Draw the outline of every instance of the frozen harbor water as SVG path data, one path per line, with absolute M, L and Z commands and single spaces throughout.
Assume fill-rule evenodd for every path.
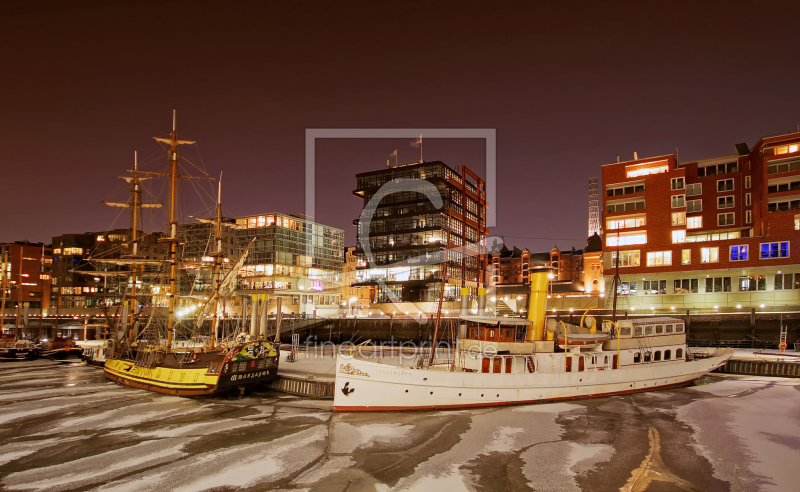
M 101 370 L 79 365 L 0 366 L 0 488 L 11 491 L 115 490 L 269 490 L 542 490 L 546 491 L 689 490 L 797 490 L 800 471 L 800 380 L 735 376 L 707 376 L 696 386 L 676 390 L 558 403 L 444 412 L 332 414 L 329 401 L 305 400 L 263 390 L 240 400 L 178 398 L 125 388 L 105 380 Z

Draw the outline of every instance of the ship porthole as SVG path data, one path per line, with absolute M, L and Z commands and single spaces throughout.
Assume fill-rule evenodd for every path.
M 495 395 L 498 397 L 499 397 L 499 394 Z
M 481 397 L 485 396 L 483 395 L 485 394 L 481 394 Z
M 434 393 L 431 391 L 430 394 L 431 395 Z
M 408 390 L 405 390 L 405 393 L 408 393 Z
M 458 397 L 459 395 L 459 397 L 463 395 L 460 393 L 459 393 Z

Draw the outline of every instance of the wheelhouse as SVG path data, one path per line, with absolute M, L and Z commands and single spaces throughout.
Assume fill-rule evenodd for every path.
M 508 342 L 525 342 L 527 331 L 527 326 L 531 324 L 530 321 L 518 318 L 499 318 L 476 316 L 461 316 L 460 320 L 462 324 L 463 338 L 481 341 Z

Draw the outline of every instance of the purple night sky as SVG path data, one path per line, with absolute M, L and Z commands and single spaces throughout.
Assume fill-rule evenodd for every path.
M 304 213 L 304 146 L 305 128 L 497 128 L 498 224 L 490 233 L 505 236 L 507 243 L 537 251 L 586 245 L 588 178 L 600 175 L 600 166 L 616 159 L 672 153 L 679 146 L 681 162 L 732 153 L 735 142 L 753 143 L 762 136 L 793 131 L 800 120 L 800 2 L 728 1 L 714 2 L 450 2 L 154 2 L 7 2 L 0 6 L 0 184 L 0 241 L 50 241 L 53 235 L 127 227 L 127 218 L 99 203 L 102 199 L 125 199 L 126 184 L 118 178 L 133 166 L 133 152 L 138 149 L 143 170 L 163 170 L 167 155 L 151 136 L 167 136 L 173 107 L 178 110 L 178 137 L 199 141 L 185 155 L 215 176 L 224 171 L 223 202 L 228 217 L 267 212 Z M 351 194 L 357 173 L 381 168 L 396 147 L 402 162 L 419 158 L 407 140 L 329 140 L 317 144 L 317 221 L 345 229 L 348 244 L 355 244 L 353 221 L 362 203 Z M 481 140 L 425 140 L 424 157 L 484 172 L 484 146 Z M 202 213 L 199 201 L 183 203 L 185 215 Z M 156 193 L 164 184 L 154 180 L 150 188 Z

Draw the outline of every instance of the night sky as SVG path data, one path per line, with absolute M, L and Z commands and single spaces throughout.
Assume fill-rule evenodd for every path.
M 178 136 L 199 142 L 185 157 L 215 177 L 222 170 L 224 214 L 232 217 L 267 212 L 304 213 L 305 128 L 496 128 L 497 134 L 498 190 L 496 234 L 505 236 L 507 243 L 536 251 L 585 246 L 588 178 L 600 175 L 600 165 L 623 159 L 680 152 L 681 162 L 733 153 L 735 142 L 753 143 L 762 136 L 793 131 L 800 120 L 800 2 L 737 1 L 699 2 L 359 2 L 3 2 L 0 10 L 0 241 L 50 241 L 53 235 L 127 227 L 128 219 L 98 202 L 103 199 L 125 199 L 126 184 L 118 178 L 133 166 L 133 150 L 139 151 L 142 170 L 165 170 L 167 153 L 151 137 L 169 134 L 173 107 L 178 111 Z M 357 172 L 382 169 L 394 148 L 403 162 L 420 158 L 408 139 L 390 140 L 329 140 L 317 145 L 317 221 L 345 229 L 348 244 L 356 243 L 352 220 L 360 213 L 361 201 L 352 196 Z M 484 144 L 478 140 L 424 140 L 424 158 L 484 171 Z M 183 213 L 202 214 L 203 202 L 184 193 Z M 160 227 L 162 218 L 148 214 L 148 228 Z M 153 193 L 163 192 L 163 181 L 147 183 Z

